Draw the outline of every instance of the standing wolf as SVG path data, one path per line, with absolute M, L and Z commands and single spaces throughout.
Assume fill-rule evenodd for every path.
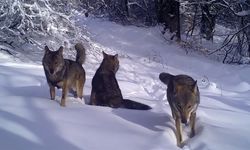
M 190 137 L 193 137 L 195 134 L 195 127 L 196 111 L 198 106 L 200 102 L 200 95 L 199 90 L 197 85 L 197 81 L 194 81 L 190 76 L 184 75 L 177 75 L 175 76 L 168 73 L 162 73 L 159 75 L 159 79 L 168 86 L 167 91 L 167 97 L 172 113 L 172 115 L 175 120 L 176 127 L 177 145 L 181 146 L 182 139 L 181 122 L 185 124 L 186 124 L 190 121 L 191 133 Z
M 77 94 L 74 96 L 81 98 L 83 97 L 83 89 L 85 81 L 85 71 L 82 65 L 84 63 L 86 55 L 85 54 L 85 49 L 81 43 L 79 43 L 74 46 L 77 52 L 76 58 L 76 62 L 68 59 L 64 59 L 63 56 L 63 49 L 62 45 L 57 51 L 50 51 L 48 47 L 46 45 L 45 48 L 45 53 L 42 62 L 44 69 L 48 85 L 49 85 L 50 91 L 51 100 L 55 100 L 55 87 L 60 88 L 62 88 L 61 106 L 65 106 L 67 94 L 69 90 L 73 91 Z
M 117 81 L 115 75 L 119 68 L 119 64 L 118 55 L 109 55 L 104 52 L 103 53 L 103 60 L 100 66 L 97 70 L 92 80 L 92 88 L 91 92 L 90 103 L 91 105 L 108 106 L 114 108 L 118 108 L 118 107 L 131 109 L 146 110 L 150 109 L 152 108 L 148 106 L 131 100 L 127 100 L 123 99 L 123 97 Z

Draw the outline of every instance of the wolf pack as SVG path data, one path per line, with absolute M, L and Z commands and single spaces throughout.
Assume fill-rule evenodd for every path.
M 43 60 L 42 58 L 42 63 L 49 88 L 50 96 L 51 100 L 55 100 L 56 89 L 62 89 L 62 94 L 60 104 L 62 107 L 66 107 L 66 100 L 69 92 L 73 94 L 77 98 L 83 99 L 83 89 L 86 78 L 86 74 L 82 65 L 85 61 L 86 57 L 86 50 L 82 43 L 78 43 L 75 45 L 76 55 L 76 59 L 75 61 L 63 58 L 63 49 L 62 45 L 57 51 L 50 50 L 48 46 L 45 46 Z M 187 75 L 175 75 L 163 72 L 159 74 L 159 80 L 167 86 L 166 95 L 172 114 L 173 120 L 174 118 L 176 129 L 176 136 L 177 146 L 181 147 L 184 145 L 182 135 L 182 124 L 189 125 L 191 130 L 189 137 L 192 138 L 195 134 L 196 111 L 200 102 L 200 95 L 196 80 Z M 152 108 L 147 105 L 131 100 L 123 98 L 122 93 L 116 78 L 116 74 L 119 68 L 118 54 L 112 55 L 108 54 L 103 51 L 103 59 L 92 80 L 92 86 L 89 105 L 104 106 L 115 108 L 123 108 L 141 110 L 148 110 Z

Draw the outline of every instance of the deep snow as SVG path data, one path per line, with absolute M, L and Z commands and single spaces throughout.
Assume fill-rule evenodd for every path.
M 77 150 L 111 150 L 115 149 L 122 150 L 170 150 L 181 149 L 176 146 L 175 127 L 166 98 L 166 86 L 159 81 L 158 76 L 162 71 L 169 72 L 173 74 L 188 74 L 198 81 L 201 94 L 201 103 L 198 109 L 197 116 L 196 136 L 192 139 L 188 138 L 189 129 L 185 127 L 185 145 L 182 149 L 189 150 L 248 150 L 250 141 L 250 100 L 250 80 L 249 76 L 250 70 L 249 66 L 235 66 L 222 64 L 194 54 L 187 54 L 177 46 L 166 42 L 161 36 L 157 27 L 153 28 L 142 28 L 131 26 L 123 26 L 107 21 L 92 19 L 86 19 L 78 16 L 74 18 L 77 26 L 85 25 L 90 34 L 90 38 L 93 42 L 89 45 L 98 52 L 94 53 L 89 49 L 86 62 L 83 66 L 86 70 L 87 76 L 87 81 L 84 88 L 84 100 L 88 102 L 91 88 L 91 80 L 102 59 L 101 50 L 112 54 L 119 53 L 120 68 L 117 74 L 117 78 L 124 97 L 150 105 L 154 109 L 147 111 L 129 110 L 85 105 L 83 101 L 73 98 L 71 94 L 66 102 L 67 108 L 62 108 L 59 104 L 61 92 L 57 92 L 56 101 L 49 100 L 49 92 L 41 63 L 26 63 L 13 58 L 4 53 L 0 53 L 0 140 L 1 149 L 12 150 L 43 149 Z

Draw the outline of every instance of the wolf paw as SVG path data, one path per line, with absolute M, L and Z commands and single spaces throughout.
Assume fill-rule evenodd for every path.
M 65 107 L 66 106 L 65 103 L 60 103 L 61 108 L 62 107 Z
M 184 150 L 190 150 L 190 147 L 187 145 L 185 145 L 181 148 Z
M 195 133 L 192 132 L 189 137 L 192 138 L 195 136 Z

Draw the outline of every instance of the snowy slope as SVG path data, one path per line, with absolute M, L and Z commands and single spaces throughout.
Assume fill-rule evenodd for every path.
M 153 109 L 149 111 L 142 111 L 110 108 L 85 105 L 83 101 L 74 98 L 70 95 L 66 103 L 67 107 L 63 108 L 59 106 L 61 91 L 57 92 L 56 102 L 49 100 L 49 92 L 42 66 L 38 64 L 29 64 L 15 60 L 6 54 L 0 53 L 0 141 L 1 149 L 11 150 L 44 149 L 79 150 L 167 150 L 177 150 L 175 134 L 175 127 L 165 95 L 166 86 L 159 81 L 158 74 L 163 71 L 175 74 L 187 74 L 198 80 L 201 96 L 201 103 L 199 107 L 196 127 L 197 135 L 190 140 L 187 136 L 190 130 L 185 127 L 185 150 L 249 150 L 250 130 L 250 80 L 249 76 L 250 70 L 249 66 L 233 66 L 221 64 L 193 54 L 185 55 L 183 51 L 174 44 L 170 45 L 160 36 L 158 28 L 140 28 L 132 26 L 124 27 L 111 22 L 75 17 L 77 26 L 85 25 L 91 36 L 91 47 L 99 52 L 94 55 L 89 50 L 85 66 L 87 74 L 87 80 L 84 90 L 84 100 L 88 102 L 91 88 L 91 80 L 102 59 L 101 49 L 112 54 L 119 53 L 120 68 L 117 74 L 117 78 L 124 97 L 150 105 Z

